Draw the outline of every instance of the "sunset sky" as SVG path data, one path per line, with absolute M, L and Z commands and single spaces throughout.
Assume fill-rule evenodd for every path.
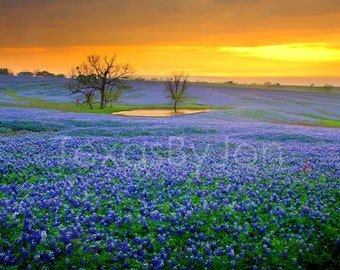
M 245 76 L 278 77 L 340 77 L 340 0 L 157 0 L 0 0 L 0 67 L 8 67 L 15 72 L 38 69 L 67 74 L 72 66 L 76 66 L 90 54 L 112 55 L 117 54 L 117 61 L 121 63 L 130 63 L 136 70 L 138 75 L 166 75 L 174 71 L 185 71 L 192 75 L 235 77 Z

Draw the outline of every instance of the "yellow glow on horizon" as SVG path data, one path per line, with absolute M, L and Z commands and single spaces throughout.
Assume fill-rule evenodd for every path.
M 297 44 L 292 44 L 274 45 L 251 47 L 222 47 L 220 51 L 225 51 L 234 52 L 240 56 L 247 57 L 254 57 L 266 59 L 271 59 L 284 61 L 303 62 L 333 62 L 340 61 L 340 50 L 332 47 L 335 44 L 321 43 L 299 43 Z
M 95 46 L 27 48 L 0 48 L 1 65 L 12 69 L 16 72 L 37 69 L 66 74 L 74 67 L 80 64 L 89 54 L 97 54 L 111 56 L 117 54 L 117 63 L 130 63 L 136 70 L 138 75 L 168 75 L 175 71 L 184 71 L 193 76 L 250 76 L 299 76 L 318 77 L 329 76 L 340 77 L 340 45 L 331 43 L 301 43 L 297 44 L 270 45 L 249 47 L 217 46 L 154 46 L 150 45 L 128 46 Z

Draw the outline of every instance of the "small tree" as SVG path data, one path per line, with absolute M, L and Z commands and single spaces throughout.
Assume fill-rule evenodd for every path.
M 71 72 L 71 79 L 68 86 L 72 94 L 80 93 L 85 96 L 85 102 L 92 108 L 93 101 L 89 103 L 89 100 L 93 99 L 96 95 L 98 92 L 100 101 L 100 109 L 104 109 L 107 103 L 115 101 L 119 98 L 122 90 L 127 88 L 126 80 L 130 78 L 134 72 L 133 68 L 129 64 L 123 65 L 116 63 L 116 56 L 109 58 L 96 55 L 91 55 L 87 57 L 86 61 L 81 64 L 76 68 L 73 68 Z
M 183 102 L 185 101 L 186 97 L 186 91 L 188 87 L 188 75 L 185 75 L 183 72 L 178 74 L 174 74 L 170 77 L 166 79 L 165 84 L 165 88 L 173 102 L 173 107 L 175 114 L 177 111 L 177 107 L 178 103 Z

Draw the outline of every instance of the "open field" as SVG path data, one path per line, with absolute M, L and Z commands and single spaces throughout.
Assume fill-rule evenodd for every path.
M 308 87 L 279 86 L 279 90 L 272 87 L 246 86 L 205 83 L 193 83 L 188 91 L 189 100 L 178 108 L 193 109 L 212 109 L 219 110 L 230 121 L 262 121 L 266 122 L 305 125 L 314 125 L 336 127 L 340 127 L 340 113 L 339 109 L 340 97 L 337 87 L 330 92 L 319 91 L 315 92 L 310 92 Z M 96 109 L 92 111 L 86 106 L 75 106 L 77 96 L 70 96 L 65 86 L 67 80 L 58 78 L 39 78 L 11 77 L 2 76 L 0 82 L 0 106 L 36 108 L 59 110 L 73 112 L 108 114 L 124 110 L 141 109 L 170 109 L 171 105 L 166 93 L 162 90 L 164 87 L 162 82 L 142 81 L 130 81 L 131 89 L 125 92 L 117 104 L 109 105 L 103 110 Z M 293 89 L 301 89 L 296 91 Z
M 335 269 L 340 263 L 340 170 L 339 93 L 307 92 L 198 85 L 191 86 L 189 94 L 190 100 L 183 107 L 216 108 L 211 112 L 162 118 L 126 117 L 109 114 L 116 109 L 170 107 L 159 82 L 131 82 L 133 88 L 124 94 L 120 104 L 106 110 L 107 114 L 74 113 L 57 110 L 56 105 L 75 107 L 61 80 L 52 81 L 34 80 L 29 84 L 20 77 L 16 81 L 0 81 L 0 268 L 9 269 L 42 268 L 65 269 L 280 269 Z M 40 104 L 56 110 L 31 108 Z

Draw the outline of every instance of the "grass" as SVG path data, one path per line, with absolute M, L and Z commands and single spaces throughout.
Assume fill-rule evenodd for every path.
M 110 114 L 114 112 L 125 111 L 136 109 L 172 109 L 172 105 L 136 105 L 114 104 L 112 106 L 109 104 L 103 109 L 99 109 L 99 104 L 94 104 L 92 110 L 86 105 L 77 105 L 73 103 L 58 103 L 44 100 L 36 98 L 31 98 L 19 96 L 17 90 L 7 88 L 3 89 L 6 95 L 21 103 L 14 103 L 2 104 L 2 106 L 7 107 L 34 108 L 47 109 L 70 112 L 81 113 L 108 114 Z M 234 108 L 230 106 L 210 106 L 202 104 L 194 103 L 188 103 L 178 106 L 178 109 L 202 109 L 225 110 L 229 110 Z
M 327 119 L 320 119 L 321 122 L 327 126 L 338 127 L 340 127 L 340 121 L 333 120 Z
M 327 119 L 312 117 L 310 117 L 319 121 L 321 126 L 332 127 L 334 127 L 339 128 L 340 126 L 340 121 L 335 120 Z
M 45 109 L 77 113 L 107 114 L 111 114 L 114 112 L 127 111 L 137 109 L 172 109 L 172 104 L 166 105 L 138 105 L 116 104 L 109 104 L 103 109 L 99 109 L 99 104 L 94 104 L 94 108 L 90 109 L 87 105 L 77 105 L 74 103 L 68 103 L 54 102 L 37 98 L 24 97 L 19 95 L 19 91 L 8 87 L 0 87 L 4 91 L 3 93 L 15 101 L 0 105 L 6 107 L 34 108 Z M 222 83 L 195 83 L 193 84 L 210 85 L 224 87 L 255 88 L 269 90 L 278 89 L 285 90 L 290 87 L 296 91 L 313 91 L 315 92 L 319 90 L 325 92 L 324 87 L 313 87 L 313 88 L 305 86 L 277 86 L 249 85 L 233 84 L 229 85 Z M 261 121 L 270 121 L 273 116 L 276 122 L 289 123 L 289 121 L 285 121 L 277 112 L 273 111 L 270 112 L 270 119 L 268 117 L 268 110 L 254 110 L 248 111 L 241 110 L 235 113 L 241 117 L 243 117 L 254 119 Z M 190 98 L 187 103 L 181 104 L 177 109 L 198 109 L 221 110 L 233 110 L 238 108 L 231 106 L 214 106 L 198 103 L 196 99 Z M 301 115 L 301 116 L 318 121 L 320 123 L 312 124 L 307 122 L 300 124 L 314 126 L 331 127 L 340 128 L 340 121 L 338 120 L 322 118 L 311 115 Z M 333 87 L 332 92 L 337 91 L 338 88 Z
M 315 116 L 303 114 L 299 114 L 302 116 L 319 121 L 320 125 L 323 126 L 330 127 L 334 127 L 339 128 L 340 126 L 340 121 L 338 120 L 329 119 L 317 117 Z

